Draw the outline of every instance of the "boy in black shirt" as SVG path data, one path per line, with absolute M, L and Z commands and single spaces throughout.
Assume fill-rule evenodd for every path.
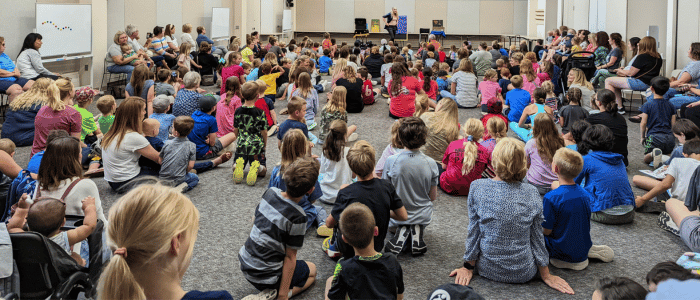
M 387 232 L 390 218 L 400 221 L 407 221 L 408 215 L 403 204 L 391 182 L 383 179 L 375 178 L 373 173 L 375 165 L 375 150 L 367 141 L 358 141 L 348 152 L 346 157 L 349 166 L 358 181 L 340 190 L 331 213 L 326 220 L 326 225 L 319 227 L 319 232 L 325 228 L 333 228 L 333 236 L 327 238 L 324 242 L 322 248 L 332 258 L 342 256 L 348 259 L 354 257 L 356 253 L 341 237 L 342 233 L 340 228 L 334 228 L 341 217 L 341 213 L 350 205 L 356 202 L 362 203 L 369 208 L 378 227 L 378 231 L 374 238 L 373 247 L 378 252 L 382 250 Z
M 378 236 L 379 230 L 375 223 L 372 211 L 365 205 L 361 203 L 353 203 L 344 210 L 340 218 L 340 226 L 343 230 L 342 239 L 352 246 L 357 256 L 347 259 L 342 259 L 338 261 L 333 275 L 326 281 L 326 299 L 403 299 L 404 288 L 402 270 L 395 256 L 390 253 L 385 254 L 375 251 L 374 244 L 374 237 Z

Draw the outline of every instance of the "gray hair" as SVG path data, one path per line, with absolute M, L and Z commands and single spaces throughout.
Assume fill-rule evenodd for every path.
M 428 40 L 435 40 L 436 38 L 434 34 L 430 34 L 428 38 Z
M 125 29 L 125 33 L 130 37 L 138 30 L 137 26 L 132 24 L 128 24 Z
M 192 71 L 190 71 L 185 74 L 183 81 L 185 88 L 190 89 L 197 87 L 200 83 L 201 81 L 201 77 L 199 73 Z

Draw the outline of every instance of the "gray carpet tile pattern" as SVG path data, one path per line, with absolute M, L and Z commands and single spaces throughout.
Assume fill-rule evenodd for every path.
M 236 255 L 248 236 L 252 223 L 251 217 L 269 181 L 269 175 L 261 179 L 252 187 L 232 182 L 232 160 L 211 171 L 201 174 L 199 185 L 187 194 L 200 211 L 200 228 L 190 266 L 183 279 L 183 287 L 187 290 L 228 290 L 236 300 L 258 291 L 243 278 Z M 488 299 L 589 299 L 594 290 L 596 281 L 603 276 L 626 276 L 646 286 L 644 279 L 648 271 L 658 262 L 677 259 L 682 253 L 689 250 L 678 237 L 660 229 L 656 224 L 657 214 L 637 213 L 633 224 L 614 226 L 591 222 L 591 235 L 594 244 L 609 245 L 615 252 L 615 260 L 609 263 L 592 261 L 586 269 L 581 271 L 560 270 L 550 266 L 550 272 L 569 281 L 576 295 L 565 295 L 547 287 L 541 280 L 536 279 L 524 284 L 505 284 L 495 282 L 476 276 L 470 285 L 480 294 Z M 455 280 L 447 276 L 452 270 L 461 266 L 468 223 L 466 197 L 453 197 L 440 192 L 434 204 L 433 222 L 426 229 L 425 240 L 428 247 L 427 255 L 416 257 L 404 254 L 398 257 L 403 269 L 405 286 L 405 299 L 425 299 L 435 287 Z M 389 128 L 394 120 L 389 117 L 387 101 L 380 97 L 377 103 L 366 107 L 362 113 L 348 115 L 349 124 L 358 124 L 359 139 L 367 141 L 375 147 L 378 159 L 389 140 Z M 315 263 L 318 271 L 316 284 L 295 299 L 323 299 L 325 280 L 332 275 L 335 263 L 321 250 L 322 238 L 316 236 L 315 227 L 307 233 L 303 247 L 298 253 L 298 258 Z M 630 180 L 641 169 L 650 169 L 642 163 L 642 147 L 635 142 L 639 140 L 639 125 L 628 122 L 630 161 L 628 172 Z M 106 213 L 120 196 L 112 191 L 102 177 L 96 181 Z M 280 162 L 276 137 L 268 140 L 267 152 L 268 170 Z M 464 123 L 469 118 L 480 118 L 479 109 L 459 109 L 460 122 Z M 29 159 L 30 146 L 18 149 L 15 158 L 20 165 L 25 166 Z M 276 101 L 277 113 L 286 106 L 287 101 Z M 322 145 L 317 145 L 312 152 L 320 157 Z M 326 103 L 326 93 L 321 95 L 321 107 Z M 644 191 L 634 188 L 635 194 L 640 195 Z M 279 116 L 280 124 L 287 116 Z M 322 204 L 329 212 L 331 206 Z M 98 113 L 92 104 L 91 111 Z M 208 86 L 207 90 L 218 90 Z

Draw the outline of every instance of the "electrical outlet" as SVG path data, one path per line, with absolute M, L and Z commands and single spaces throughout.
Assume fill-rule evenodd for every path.
M 239 28 L 239 26 L 235 26 L 235 29 L 238 30 Z
M 89 66 L 87 65 L 85 65 L 84 70 L 84 71 L 88 71 L 89 70 Z

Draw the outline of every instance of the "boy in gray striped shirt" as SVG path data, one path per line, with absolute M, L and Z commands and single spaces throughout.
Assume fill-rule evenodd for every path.
M 285 299 L 303 291 L 314 283 L 316 275 L 316 268 L 315 264 L 296 259 L 296 252 L 302 247 L 306 228 L 306 215 L 302 207 L 298 203 L 304 196 L 312 193 L 319 174 L 320 164 L 314 159 L 308 157 L 298 159 L 288 166 L 284 173 L 283 178 L 287 188 L 286 193 L 275 187 L 269 188 L 264 194 L 260 203 L 256 208 L 254 224 L 249 237 L 239 252 L 239 260 L 244 277 L 267 299 L 275 298 L 278 294 L 283 296 L 277 299 Z

